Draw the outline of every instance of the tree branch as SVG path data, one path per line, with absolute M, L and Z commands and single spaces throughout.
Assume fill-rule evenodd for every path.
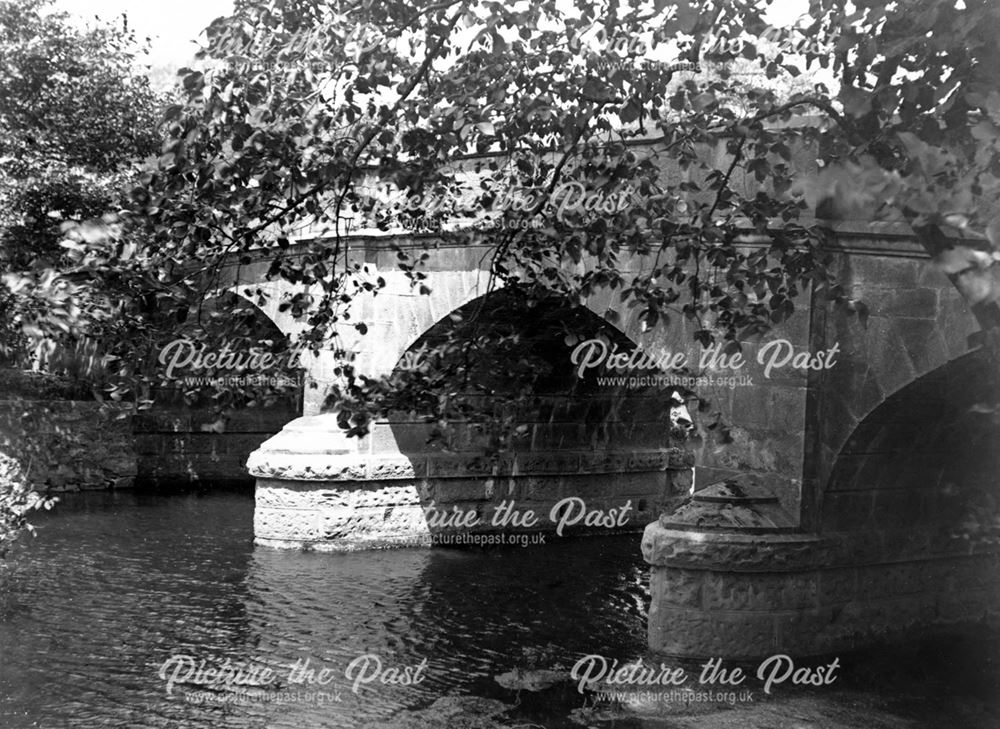
M 400 96 L 393 108 L 395 112 L 405 99 L 413 92 L 448 39 L 458 20 L 464 12 L 464 6 L 450 19 L 446 31 L 428 53 L 415 74 L 401 87 Z M 311 188 L 294 201 L 282 207 L 275 213 L 244 233 L 243 237 L 247 239 L 276 222 L 308 200 L 326 191 L 329 185 L 329 181 L 322 181 Z M 334 226 L 339 248 L 339 213 L 350 185 L 349 181 L 357 167 L 357 163 L 366 148 L 380 131 L 379 125 L 372 125 L 363 136 L 351 157 L 348 167 L 348 181 L 337 201 L 335 209 Z

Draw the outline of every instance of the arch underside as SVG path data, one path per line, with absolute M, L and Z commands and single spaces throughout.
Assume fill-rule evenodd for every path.
M 823 528 L 835 531 L 890 527 L 907 528 L 919 525 L 932 525 L 944 528 L 957 526 L 975 504 L 989 499 L 996 486 L 996 474 L 1000 472 L 1000 423 L 992 409 L 997 400 L 995 372 L 997 364 L 984 349 L 961 356 L 904 386 L 871 411 L 854 429 L 836 458 L 823 498 Z
M 620 329 L 586 307 L 569 305 L 554 297 L 551 301 L 529 302 L 517 290 L 508 287 L 469 301 L 441 318 L 410 345 L 393 368 L 397 374 L 411 356 L 420 357 L 429 348 L 457 342 L 459 348 L 433 364 L 438 370 L 456 372 L 448 390 L 487 405 L 490 398 L 507 402 L 527 385 L 528 391 L 517 400 L 529 408 L 518 413 L 527 427 L 520 439 L 520 447 L 538 447 L 544 441 L 547 447 L 590 450 L 606 448 L 614 444 L 620 448 L 664 448 L 677 445 L 686 433 L 672 431 L 671 415 L 678 409 L 677 391 L 687 395 L 684 388 L 640 384 L 626 371 L 596 367 L 580 373 L 580 348 L 599 337 L 608 351 L 632 352 L 638 345 Z

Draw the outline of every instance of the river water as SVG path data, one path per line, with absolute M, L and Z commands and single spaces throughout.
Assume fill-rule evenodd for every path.
M 7 699 L 0 713 L 1 727 L 35 726 L 228 727 L 351 727 L 386 718 L 403 708 L 424 705 L 440 695 L 503 692 L 492 677 L 525 663 L 524 649 L 552 647 L 555 660 L 592 652 L 624 657 L 638 655 L 644 644 L 648 579 L 635 536 L 556 541 L 544 547 L 514 547 L 488 550 L 414 549 L 334 555 L 255 548 L 252 543 L 253 498 L 233 493 L 156 497 L 123 492 L 66 497 L 53 514 L 36 518 L 39 534 L 21 556 L 16 583 L 8 589 L 0 631 L 0 688 Z M 272 687 L 280 703 L 194 704 L 167 693 L 158 670 L 174 655 L 184 654 L 214 665 L 258 663 L 272 666 L 279 676 Z M 353 659 L 368 654 L 378 655 L 386 667 L 418 666 L 425 657 L 429 661 L 416 685 L 348 685 L 343 672 Z M 310 668 L 336 672 L 336 680 L 323 684 L 289 683 L 290 666 L 308 659 Z M 308 691 L 340 695 L 309 698 Z
M 513 726 L 576 727 L 569 714 L 589 704 L 573 687 L 545 696 L 505 689 L 494 678 L 517 667 L 569 667 L 585 653 L 632 661 L 644 653 L 649 572 L 640 558 L 637 535 L 552 540 L 545 546 L 480 549 L 415 549 L 347 554 L 318 554 L 255 548 L 252 543 L 253 500 L 249 495 L 225 492 L 163 496 L 121 492 L 66 496 L 53 513 L 37 516 L 38 535 L 20 555 L 18 570 L 0 600 L 0 727 L 76 727 L 289 728 L 378 726 L 450 696 L 481 697 L 517 706 L 506 719 Z M 739 719 L 740 711 L 708 716 L 694 712 L 694 723 L 647 723 L 631 717 L 601 726 L 733 726 L 814 727 L 851 726 L 850 706 L 862 706 L 867 717 L 888 707 L 905 723 L 860 723 L 856 726 L 917 727 L 922 717 L 952 716 L 951 726 L 996 726 L 988 696 L 994 683 L 972 686 L 960 699 L 969 721 L 955 719 L 955 687 L 934 684 L 938 675 L 908 679 L 913 665 L 887 670 L 870 656 L 837 690 L 815 698 L 795 694 L 787 703 L 743 710 L 765 723 Z M 201 673 L 201 685 L 182 681 L 194 667 L 253 670 L 259 685 L 240 695 Z M 979 676 L 982 662 L 994 661 L 992 647 L 986 657 L 948 657 Z M 939 692 L 928 704 L 906 702 L 932 683 Z M 375 657 L 348 676 L 348 667 L 362 656 L 377 656 L 383 670 L 377 679 Z M 845 723 L 799 721 L 811 713 L 821 717 L 833 711 Z M 411 726 L 493 726 L 420 720 Z M 872 677 L 895 673 L 894 686 L 880 689 Z M 934 654 L 925 662 L 932 667 L 941 661 Z

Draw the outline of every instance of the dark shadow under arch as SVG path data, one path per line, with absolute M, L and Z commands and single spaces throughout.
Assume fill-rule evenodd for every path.
M 581 338 L 601 337 L 613 348 L 630 352 L 638 345 L 615 326 L 584 306 L 571 304 L 560 298 L 535 300 L 513 285 L 479 297 L 445 315 L 425 332 L 408 348 L 407 353 L 419 352 L 425 347 L 439 345 L 450 337 L 456 337 L 468 342 L 498 334 L 516 334 L 521 340 L 503 351 L 505 355 L 522 357 L 541 369 L 534 383 L 539 393 L 554 393 L 569 389 L 578 393 L 591 392 L 598 388 L 597 377 L 608 372 L 588 370 L 583 378 L 574 377 L 571 353 Z M 476 374 L 490 385 L 503 386 L 491 377 L 488 361 L 480 361 Z M 407 357 L 406 352 L 397 363 L 397 369 Z M 479 357 L 490 355 L 484 350 Z
M 239 369 L 179 367 L 173 376 L 151 390 L 152 408 L 133 417 L 137 456 L 137 487 L 160 490 L 174 489 L 196 483 L 252 489 L 254 481 L 245 468 L 249 454 L 302 413 L 302 379 L 297 369 L 280 365 L 266 369 L 250 366 Z M 228 346 L 242 353 L 258 346 L 287 362 L 291 341 L 260 308 L 232 291 L 208 298 L 188 311 L 186 316 L 160 341 L 146 366 L 163 368 L 159 353 L 173 341 L 187 338 L 208 353 Z M 189 378 L 233 377 L 232 383 L 220 386 L 201 384 Z
M 243 356 L 252 351 L 268 352 L 275 361 L 274 365 L 265 369 L 253 366 L 236 369 L 221 368 L 189 373 L 210 376 L 223 376 L 230 375 L 245 377 L 257 375 L 291 381 L 296 380 L 300 384 L 280 386 L 271 398 L 267 394 L 267 387 L 246 386 L 247 398 L 239 398 L 239 385 L 234 388 L 233 405 L 242 406 L 263 396 L 272 404 L 280 404 L 285 407 L 301 411 L 302 385 L 298 370 L 294 367 L 293 342 L 255 302 L 235 292 L 224 291 L 208 297 L 196 307 L 189 308 L 170 337 L 170 341 L 187 338 L 203 347 L 206 352 L 218 352 L 227 346 Z M 185 386 L 179 383 L 166 383 L 160 389 L 160 398 L 176 404 L 183 403 Z M 207 392 L 193 401 L 188 392 L 187 405 L 212 406 L 211 394 Z M 170 342 L 160 342 L 161 348 Z
M 925 524 L 941 530 L 956 528 L 981 504 L 995 500 L 997 478 L 1000 468 L 1000 422 L 989 408 L 996 400 L 993 372 L 998 365 L 981 349 L 958 358 L 910 383 L 886 399 L 858 424 L 836 458 L 824 492 L 822 524 L 824 531 L 852 531 L 868 529 L 905 529 Z
M 639 346 L 615 326 L 586 307 L 555 296 L 538 300 L 517 287 L 506 287 L 468 302 L 440 319 L 410 346 L 395 366 L 394 375 L 421 362 L 433 348 L 452 345 L 445 356 L 434 358 L 431 369 L 453 390 L 481 403 L 491 398 L 501 400 L 529 391 L 522 401 L 529 407 L 516 415 L 527 423 L 558 423 L 565 434 L 578 429 L 576 445 L 596 448 L 611 430 L 631 432 L 634 444 L 661 447 L 676 445 L 687 435 L 684 429 L 671 433 L 671 414 L 676 418 L 677 397 L 685 401 L 692 393 L 685 388 L 667 385 L 666 373 L 652 370 L 589 368 L 582 371 L 573 358 L 573 352 L 591 340 L 600 340 L 609 352 L 631 353 Z M 655 385 L 635 381 L 646 375 L 647 380 L 658 375 L 665 376 Z M 623 445 L 632 445 L 620 434 L 615 440 Z M 641 430 L 632 426 L 639 421 L 645 425 Z M 570 436 L 559 441 L 569 445 Z

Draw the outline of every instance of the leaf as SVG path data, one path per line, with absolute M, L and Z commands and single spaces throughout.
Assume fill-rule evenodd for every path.
M 508 45 L 505 39 L 494 29 L 491 30 L 491 35 L 493 43 L 493 55 L 499 55 L 504 53 L 508 50 Z
M 676 10 L 674 16 L 674 21 L 678 29 L 682 32 L 688 34 L 695 28 L 701 16 L 701 9 L 688 0 L 678 0 L 675 4 Z
M 1000 250 L 1000 215 L 994 217 L 987 226 L 986 231 L 986 236 L 995 249 Z
M 953 275 L 972 268 L 987 268 L 993 263 L 993 257 L 987 252 L 961 245 L 943 249 L 934 258 L 934 264 L 947 275 Z M 989 234 L 989 228 L 986 233 Z
M 755 177 L 758 181 L 763 182 L 771 172 L 771 168 L 769 163 L 766 158 L 762 157 L 751 159 L 747 166 L 747 170 L 753 173 Z
M 168 122 L 177 119 L 180 117 L 184 107 L 179 104 L 171 104 L 165 109 L 163 116 L 163 121 Z
M 642 106 L 635 97 L 630 97 L 627 102 L 623 105 L 619 111 L 619 116 L 622 122 L 626 124 L 633 122 L 639 118 L 642 110 Z
M 691 99 L 692 106 L 696 112 L 701 112 L 716 103 L 716 97 L 711 92 L 702 92 Z
M 840 89 L 840 99 L 843 104 L 845 113 L 853 117 L 858 117 L 863 116 L 871 111 L 871 103 L 873 96 L 869 91 L 846 85 Z
M 989 119 L 983 119 L 970 129 L 971 136 L 981 143 L 992 142 L 998 138 L 998 129 Z

